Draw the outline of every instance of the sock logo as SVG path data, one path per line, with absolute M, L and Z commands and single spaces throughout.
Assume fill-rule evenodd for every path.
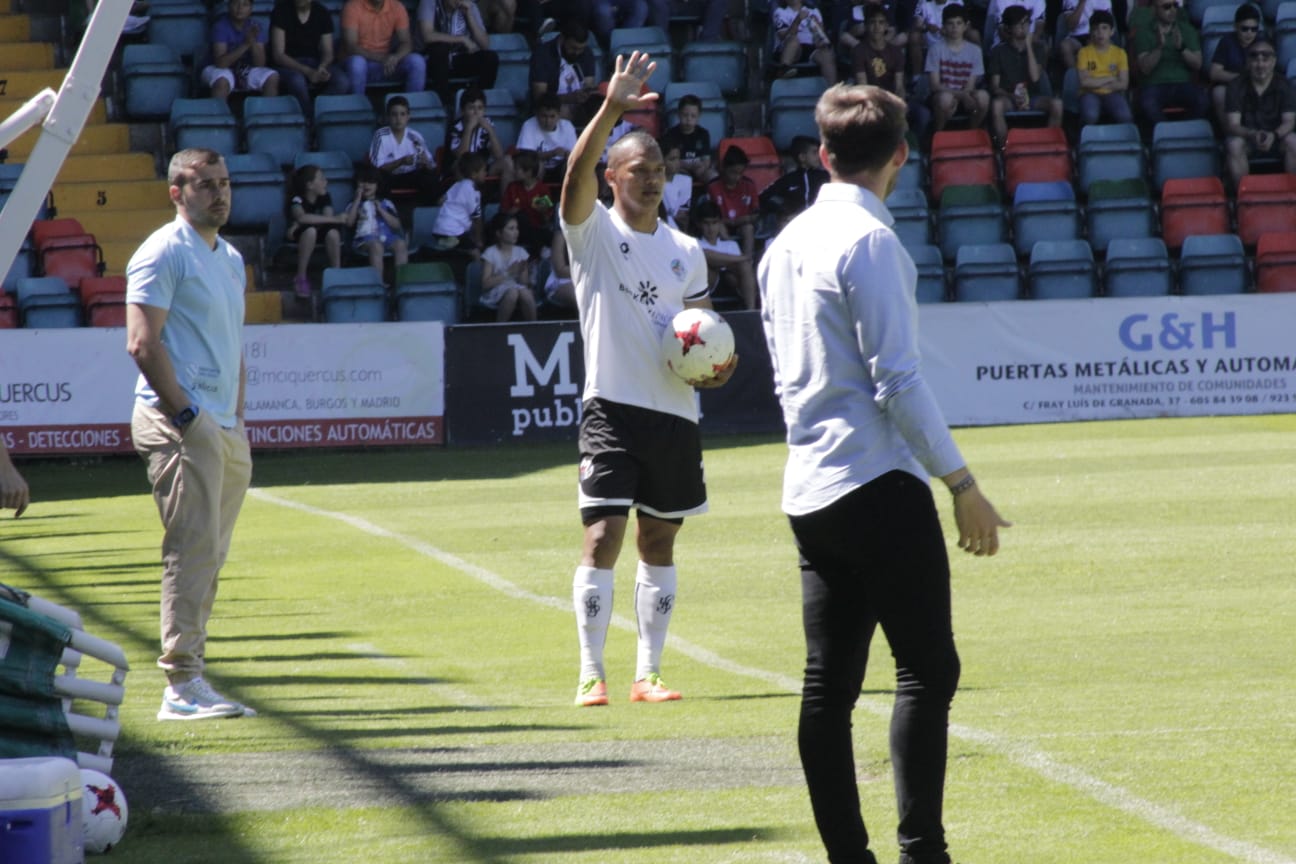
M 601 600 L 598 594 L 587 596 L 584 602 L 585 612 L 587 618 L 594 618 L 598 616 L 601 610 Z
M 663 595 L 658 598 L 656 604 L 656 610 L 659 614 L 668 615 L 671 613 L 673 607 L 674 595 Z

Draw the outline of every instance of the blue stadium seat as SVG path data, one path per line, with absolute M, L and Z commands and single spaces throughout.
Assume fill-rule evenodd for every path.
M 1245 293 L 1248 286 L 1247 260 L 1241 238 L 1234 234 L 1192 235 L 1184 239 L 1180 255 L 1179 278 L 1180 293 L 1191 296 Z
M 499 55 L 499 66 L 495 84 L 496 88 L 508 90 L 512 95 L 514 103 L 519 106 L 526 106 L 530 100 L 530 75 L 531 49 L 525 35 L 519 31 L 511 33 L 491 33 L 490 38 L 490 49 Z
M 1035 183 L 1027 182 L 1018 185 L 1014 197 L 1012 212 L 1013 244 L 1019 256 L 1030 256 L 1036 242 L 1044 240 L 1059 240 L 1078 239 L 1083 235 L 1080 212 L 1071 184 L 1063 181 Z
M 169 2 L 151 5 L 149 16 L 148 31 L 148 44 L 168 47 L 183 59 L 192 64 L 206 55 L 210 47 L 208 23 L 208 10 L 202 0 L 185 0 L 185 2 Z
M 1089 244 L 1085 240 L 1072 239 L 1068 240 L 1045 240 L 1036 243 L 1031 251 L 1028 273 L 1029 294 L 1032 298 L 1040 300 L 1059 299 L 1084 299 L 1097 295 L 1097 279 L 1094 258 Z
M 928 244 L 932 241 L 931 219 L 926 196 L 921 190 L 896 188 L 885 202 L 887 207 L 894 219 L 893 229 L 905 247 L 912 248 Z
M 440 207 L 436 206 L 419 206 L 414 208 L 412 215 L 412 223 L 409 240 L 409 250 L 411 254 L 418 252 L 428 252 L 434 248 L 432 228 L 435 223 Z
M 1090 186 L 1086 211 L 1089 243 L 1095 252 L 1104 253 L 1114 238 L 1155 237 L 1157 225 L 1154 208 L 1146 182 L 1140 179 L 1114 181 L 1097 181 Z
M 307 164 L 316 164 L 324 170 L 328 181 L 328 192 L 335 212 L 341 212 L 354 198 L 354 164 L 347 153 L 340 151 L 308 151 L 296 154 L 293 164 L 293 171 Z
M 50 329 L 76 327 L 80 326 L 80 300 L 63 279 L 51 276 L 17 278 L 16 283 L 16 298 L 23 326 L 32 329 Z
M 386 320 L 386 293 L 380 275 L 369 266 L 359 267 L 325 268 L 322 279 L 321 298 L 324 307 L 325 321 L 329 323 L 376 323 Z
M 943 257 L 939 248 L 932 244 L 920 244 L 906 247 L 917 268 L 918 274 L 916 297 L 918 303 L 937 303 L 945 301 L 947 295 Z
M 1146 157 L 1138 128 L 1134 123 L 1124 124 L 1091 124 L 1082 127 L 1078 149 L 1078 165 L 1079 188 L 1086 191 L 1093 182 L 1100 180 L 1116 180 L 1144 178 L 1146 174 Z
M 345 152 L 353 162 L 361 162 L 366 159 L 373 135 L 378 127 L 372 106 L 366 96 L 358 94 L 321 94 L 315 97 L 315 130 L 317 150 L 337 150 Z
M 238 124 L 225 101 L 214 98 L 184 98 L 173 101 L 170 112 L 169 121 L 175 151 L 196 147 L 207 147 L 223 154 L 238 153 L 239 145 Z
M 402 321 L 440 321 L 450 325 L 458 322 L 459 289 L 450 266 L 443 262 L 415 263 L 402 265 L 397 271 L 395 295 L 397 318 Z
M 674 80 L 671 42 L 665 31 L 655 26 L 614 28 L 609 35 L 608 57 L 615 57 L 619 54 L 628 57 L 635 50 L 649 53 L 657 66 L 647 83 L 652 92 L 662 93 L 669 82 Z
M 25 239 L 22 246 L 15 256 L 14 260 L 11 264 L 0 285 L 0 293 L 16 294 L 18 280 L 32 275 L 32 252 L 30 241 Z
M 1219 146 L 1209 120 L 1197 120 L 1163 121 L 1156 124 L 1153 130 L 1152 149 L 1153 182 L 1155 190 L 1159 193 L 1166 179 L 1176 178 L 1218 177 L 1220 173 Z
M 946 260 L 955 260 L 961 247 L 970 244 L 998 244 L 1007 240 L 1005 213 L 996 187 L 983 185 L 948 185 L 942 192 L 936 223 L 940 247 Z
M 176 100 L 189 96 L 191 75 L 188 69 L 183 65 L 177 52 L 165 44 L 127 44 L 122 49 L 121 71 L 124 88 L 124 106 L 127 116 L 134 120 L 169 119 L 171 106 Z
M 281 165 L 291 165 L 297 154 L 308 149 L 308 129 L 306 119 L 296 98 L 289 96 L 249 96 L 243 103 L 243 123 L 248 152 L 269 153 Z
M 266 153 L 236 154 L 224 157 L 230 173 L 231 194 L 229 224 L 232 229 L 270 230 L 272 237 L 281 237 L 283 233 L 285 182 L 283 173 L 275 157 Z M 274 232 L 272 225 L 281 229 Z
M 987 302 L 1017 300 L 1020 295 L 1020 277 L 1015 250 L 1007 243 L 968 244 L 959 248 L 954 271 L 954 298 L 960 302 Z
M 1172 267 L 1164 241 L 1155 237 L 1119 237 L 1112 240 L 1108 246 L 1104 270 L 1104 286 L 1106 295 L 1110 297 L 1145 297 L 1164 296 L 1172 293 L 1174 278 Z
M 714 80 L 724 95 L 734 98 L 741 98 L 747 90 L 747 47 L 743 43 L 731 41 L 710 42 L 692 41 L 684 45 L 679 54 L 681 80 Z

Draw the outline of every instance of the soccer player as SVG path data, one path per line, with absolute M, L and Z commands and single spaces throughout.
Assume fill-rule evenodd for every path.
M 860 811 L 850 717 L 862 687 L 872 634 L 880 624 L 895 659 L 897 680 L 889 738 L 899 820 L 900 864 L 949 864 L 942 821 L 949 710 L 961 671 L 952 633 L 949 564 L 928 476 L 938 476 L 951 493 L 961 548 L 976 555 L 994 555 L 999 547 L 998 531 L 1005 523 L 975 483 L 923 377 L 919 354 L 915 267 L 893 230 L 885 203 L 908 156 L 904 100 L 875 86 L 837 86 L 828 89 L 815 107 L 823 161 L 831 175 L 812 206 L 791 221 L 769 246 L 759 266 L 763 324 L 787 429 L 789 452 L 781 499 L 799 549 L 807 655 L 799 724 L 799 748 L 814 815 L 830 861 L 877 864 Z
M 667 369 L 660 352 L 661 336 L 673 317 L 687 306 L 709 307 L 706 260 L 697 242 L 657 218 L 666 174 L 661 150 L 652 137 L 638 130 L 625 135 L 609 149 L 605 178 L 614 198 L 610 209 L 599 201 L 598 163 L 610 134 L 624 112 L 658 96 L 639 92 L 657 65 L 637 50 L 627 59 L 618 55 L 603 104 L 581 134 L 569 158 L 560 207 L 561 226 L 569 244 L 584 350 L 586 376 L 580 434 L 579 504 L 584 530 L 582 552 L 572 585 L 582 665 L 575 704 L 590 707 L 608 704 L 603 648 L 612 609 L 614 569 L 626 531 L 630 508 L 637 509 L 636 541 L 639 557 L 634 595 L 639 634 L 636 678 L 630 692 L 630 701 L 663 702 L 680 699 L 680 693 L 664 686 L 660 676 L 660 659 L 674 605 L 677 579 L 673 554 L 675 538 L 685 517 L 707 510 L 695 388 L 721 386 L 732 374 L 737 357 L 710 379 L 685 383 Z

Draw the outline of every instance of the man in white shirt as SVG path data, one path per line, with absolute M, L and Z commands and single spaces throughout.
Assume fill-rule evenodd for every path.
M 891 227 L 892 219 L 884 204 L 907 158 L 905 101 L 877 87 L 839 85 L 826 91 L 816 107 L 821 159 L 831 175 L 812 206 L 792 220 L 769 246 L 759 265 L 762 317 L 790 445 L 781 503 L 790 520 L 800 556 L 807 655 L 799 725 L 800 752 L 815 818 L 830 860 L 876 863 L 860 811 L 849 717 L 860 693 L 872 634 L 880 623 L 896 660 L 897 682 L 890 741 L 898 809 L 901 864 L 948 864 L 942 816 L 949 708 L 961 671 L 951 625 L 949 564 L 928 477 L 937 475 L 952 493 L 961 549 L 980 556 L 998 552 L 998 528 L 1007 526 L 977 487 L 922 376 L 917 338 L 916 269 Z
M 675 315 L 687 306 L 709 307 L 705 257 L 695 240 L 670 228 L 657 217 L 666 172 L 660 150 L 653 138 L 640 131 L 628 133 L 609 150 L 606 177 L 614 199 L 611 210 L 598 201 L 599 184 L 596 172 L 605 143 L 623 112 L 658 97 L 639 92 L 657 65 L 636 50 L 627 61 L 618 56 L 604 102 L 580 136 L 570 158 L 560 206 L 561 225 L 569 246 L 584 347 L 586 375 L 581 422 L 579 500 L 584 531 L 581 559 L 572 581 L 582 666 L 575 704 L 584 707 L 608 704 L 602 649 L 612 609 L 613 571 L 626 532 L 629 511 L 636 508 L 638 563 L 634 598 L 639 630 L 637 669 L 629 699 L 636 702 L 666 702 L 681 698 L 660 680 L 660 659 L 675 599 L 674 541 L 684 517 L 707 511 L 695 387 L 718 387 L 730 378 L 737 359 L 709 379 L 687 383 L 668 370 L 660 352 L 661 337 Z

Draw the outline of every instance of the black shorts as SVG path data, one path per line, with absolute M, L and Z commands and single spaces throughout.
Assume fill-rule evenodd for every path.
M 607 515 L 627 515 L 632 507 L 659 519 L 676 520 L 707 511 L 699 425 L 676 415 L 595 398 L 584 403 L 579 436 L 580 459 L 579 504 L 585 524 Z

